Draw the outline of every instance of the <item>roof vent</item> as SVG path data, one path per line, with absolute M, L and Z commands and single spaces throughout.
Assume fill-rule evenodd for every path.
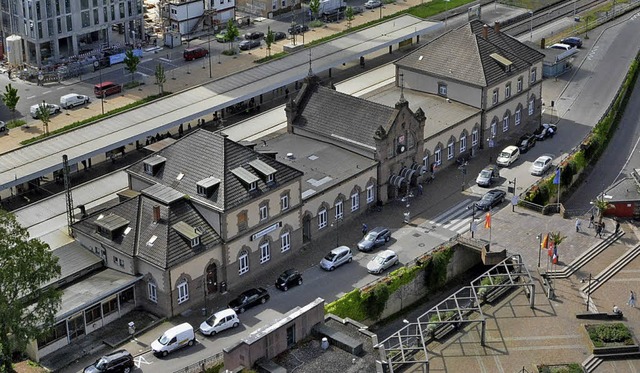
M 294 154 L 292 153 L 287 153 L 286 156 L 288 159 L 294 159 Z

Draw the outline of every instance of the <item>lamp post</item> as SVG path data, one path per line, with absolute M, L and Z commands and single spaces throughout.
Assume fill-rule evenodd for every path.
M 487 138 L 487 141 L 489 149 L 489 161 L 490 165 L 493 161 L 492 156 L 492 150 L 495 146 L 495 133 L 492 133 L 490 138 Z M 493 126 L 492 124 L 491 131 L 493 131 Z
M 535 237 L 537 238 L 539 242 L 538 259 L 538 267 L 540 267 L 541 261 L 542 242 L 542 234 L 539 234 Z
M 476 205 L 474 202 L 471 206 L 467 206 L 467 209 L 472 208 L 472 218 L 470 222 L 470 227 L 469 229 L 471 233 L 471 237 L 474 238 L 474 234 L 476 229 L 475 224 L 476 209 Z
M 590 272 L 589 276 L 587 293 L 586 310 L 588 313 L 589 309 L 590 298 L 591 284 L 592 276 Z
M 99 73 L 100 85 L 102 87 L 103 80 L 102 79 L 102 67 L 101 62 L 98 62 Z M 104 114 L 104 92 L 101 92 L 100 96 L 101 102 L 101 109 L 103 116 Z
M 211 35 L 209 31 L 208 38 L 208 56 L 209 68 L 209 72 L 210 80 L 212 77 L 212 73 L 211 58 L 210 41 L 210 37 Z
M 460 169 L 462 174 L 462 178 L 461 191 L 464 191 L 465 187 L 465 176 L 467 172 L 467 168 L 468 162 L 465 161 L 465 162 L 458 167 L 458 169 Z
M 379 8 L 380 10 L 380 19 L 382 19 L 382 11 L 383 5 L 382 2 Z
M 533 13 L 534 15 L 533 11 L 530 11 L 528 12 L 530 16 L 530 38 L 532 41 L 532 25 Z

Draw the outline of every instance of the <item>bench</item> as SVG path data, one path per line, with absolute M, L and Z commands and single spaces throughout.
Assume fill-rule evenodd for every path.
M 579 319 L 605 320 L 619 320 L 623 319 L 623 314 L 621 313 L 615 314 L 617 313 L 607 313 L 601 312 L 599 313 L 586 313 L 576 314 L 576 318 Z

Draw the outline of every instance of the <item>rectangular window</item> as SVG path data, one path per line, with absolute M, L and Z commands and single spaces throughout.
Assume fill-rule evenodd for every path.
M 509 127 L 509 116 L 505 116 L 503 119 L 503 132 L 504 132 L 508 131 Z
M 529 102 L 528 113 L 529 116 L 533 116 L 534 114 L 535 107 L 535 103 L 534 98 L 531 98 Z
M 87 324 L 89 324 L 100 320 L 101 318 L 101 305 L 99 304 L 85 310 L 85 320 Z
M 321 229 L 325 228 L 327 225 L 327 211 L 325 210 L 321 210 L 318 214 L 318 228 Z
M 249 271 L 249 267 L 248 254 L 244 253 L 239 257 L 239 275 L 243 275 L 243 274 L 248 272 Z
M 448 160 L 449 160 L 453 159 L 455 150 L 454 149 L 454 142 L 450 142 L 447 147 L 448 153 Z
M 518 93 L 522 92 L 523 88 L 523 78 L 521 77 L 519 77 L 517 81 L 517 91 Z
M 157 303 L 157 288 L 155 284 L 156 283 L 150 282 L 148 284 L 148 297 L 151 302 L 156 303 Z
M 434 155 L 434 162 L 436 166 L 442 165 L 441 164 L 442 160 L 441 159 L 441 149 L 439 148 L 435 150 Z
M 267 219 L 268 217 L 268 205 L 263 205 L 261 206 L 260 207 L 259 213 L 260 215 L 260 220 L 262 221 Z
M 375 197 L 374 186 L 372 185 L 367 187 L 367 203 L 371 203 L 374 201 Z
M 186 302 L 189 298 L 189 294 L 188 285 L 187 281 L 182 281 L 178 286 L 178 304 L 179 304 Z
M 423 166 L 427 168 L 429 168 L 429 158 L 430 157 L 426 156 L 424 157 L 423 158 Z
M 276 10 L 277 6 L 277 0 L 272 0 L 272 10 Z
M 343 207 L 343 203 L 342 201 L 338 201 L 335 205 L 335 218 L 338 219 L 342 219 L 344 211 Z
M 118 258 L 115 256 L 113 256 L 113 260 L 114 264 L 118 264 Z
M 260 263 L 263 264 L 268 261 L 270 260 L 270 246 L 268 241 L 260 245 Z
M 492 98 L 492 104 L 494 105 L 498 103 L 499 96 L 499 92 L 498 89 L 496 89 L 493 91 Z
M 124 267 L 124 261 L 123 259 L 119 259 L 119 265 L 120 267 Z
M 359 195 L 360 194 L 356 193 L 351 196 L 351 211 L 353 212 L 359 209 Z
M 266 182 L 269 183 L 273 182 L 274 180 L 274 176 L 273 174 L 269 174 L 268 176 L 267 174 L 267 178 Z
M 282 0 L 282 8 L 286 7 L 286 0 Z
M 192 240 L 191 238 L 191 248 L 194 248 L 200 245 L 200 236 L 196 237 L 195 236 Z
M 460 151 L 461 153 L 465 151 L 466 151 L 466 136 L 462 136 L 460 139 Z
M 291 246 L 290 245 L 290 233 L 288 232 L 286 232 L 281 235 L 281 252 L 284 252 L 289 250 Z
M 531 82 L 532 84 L 536 82 L 537 78 L 536 74 L 537 72 L 536 68 L 533 68 L 531 71 Z
M 237 222 L 238 228 L 239 230 L 243 230 L 247 229 L 248 225 L 248 216 L 246 211 L 241 211 L 237 216 Z
M 114 298 L 110 300 L 105 302 L 102 304 L 103 312 L 103 316 L 106 316 L 117 311 L 118 311 L 118 303 L 117 298 L 114 297 Z
M 491 136 L 494 137 L 496 136 L 497 132 L 497 122 L 493 122 L 491 125 Z
M 520 124 L 521 120 L 521 111 L 519 108 L 515 113 L 515 124 L 516 126 Z
M 505 97 L 506 99 L 510 98 L 511 94 L 511 83 L 507 83 L 505 87 Z
M 447 96 L 447 85 L 443 84 L 444 83 L 439 83 L 438 86 L 438 94 L 442 96 Z
M 249 191 L 252 191 L 256 189 L 257 187 L 257 183 L 255 182 L 251 182 L 249 186 Z
M 153 175 L 153 169 L 152 165 L 144 163 L 144 171 L 146 174 Z
M 282 196 L 281 197 L 281 210 L 284 211 L 288 209 L 289 207 L 289 196 L 290 195 L 286 194 Z

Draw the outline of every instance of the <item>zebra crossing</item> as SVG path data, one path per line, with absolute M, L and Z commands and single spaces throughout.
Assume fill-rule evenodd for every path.
M 472 218 L 472 209 L 469 208 L 476 200 L 468 198 L 462 201 L 434 218 L 423 223 L 422 226 L 432 229 L 437 228 L 443 228 L 459 234 L 465 233 L 469 231 Z M 478 219 L 479 214 L 476 210 L 476 219 Z

